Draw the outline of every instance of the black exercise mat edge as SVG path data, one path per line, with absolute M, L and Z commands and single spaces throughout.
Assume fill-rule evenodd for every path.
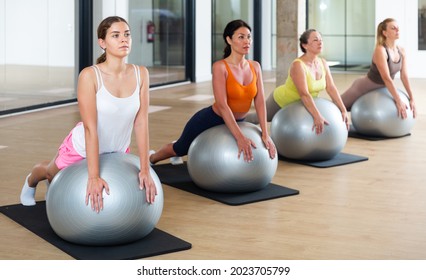
M 299 195 L 300 191 L 271 183 L 264 188 L 258 191 L 243 193 L 223 193 L 207 191 L 197 186 L 191 179 L 187 170 L 187 163 L 185 162 L 179 165 L 165 164 L 161 164 L 152 166 L 163 184 L 206 198 L 229 205 L 235 206 L 258 202 L 295 195 Z M 168 172 L 167 176 L 163 175 Z
M 359 139 L 367 140 L 372 141 L 388 140 L 401 138 L 404 137 L 412 135 L 410 134 L 412 133 L 408 133 L 404 135 L 395 137 L 374 136 L 373 136 L 362 134 L 357 132 L 355 128 L 354 128 L 352 124 L 348 133 L 348 137 Z
M 339 166 L 360 162 L 369 160 L 368 159 L 368 157 L 361 156 L 345 153 L 340 153 L 333 158 L 329 160 L 319 161 L 307 161 L 291 159 L 279 155 L 279 160 L 310 166 L 320 168 L 326 168 Z M 350 160 L 344 160 L 345 157 L 349 159 Z
M 185 241 L 156 228 L 149 234 L 140 240 L 127 244 L 112 246 L 89 246 L 74 244 L 66 241 L 61 238 L 54 232 L 49 223 L 45 209 L 45 201 L 38 201 L 36 205 L 28 207 L 20 204 L 1 206 L 0 212 L 4 215 L 72 257 L 78 260 L 131 260 L 144 258 L 191 249 L 192 245 Z M 159 249 L 162 245 L 163 249 Z

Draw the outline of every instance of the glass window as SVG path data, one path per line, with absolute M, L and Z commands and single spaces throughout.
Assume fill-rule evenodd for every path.
M 418 0 L 418 49 L 421 50 L 426 50 L 426 0 Z
M 366 71 L 369 67 L 375 42 L 375 1 L 365 0 L 308 0 L 308 28 L 314 28 L 321 32 L 324 43 L 324 49 L 322 54 L 330 63 L 333 69 L 356 71 Z
M 276 68 L 277 54 L 276 50 L 277 38 L 277 23 L 276 25 L 277 20 L 276 13 L 277 7 L 276 0 L 272 0 L 271 15 L 271 25 L 272 29 L 271 32 L 271 56 L 272 68 L 274 69 Z
M 223 58 L 223 52 L 225 45 L 222 35 L 226 25 L 229 21 L 237 19 L 241 19 L 245 21 L 253 28 L 253 8 L 253 0 L 212 0 L 213 18 L 213 26 L 212 24 L 213 32 L 212 38 L 213 50 L 212 48 L 213 62 Z M 250 52 L 249 59 L 253 59 L 253 52 Z
M 6 114 L 25 110 L 22 108 L 31 109 L 62 102 L 66 100 L 75 99 L 75 51 L 74 0 L 49 1 L 41 0 L 0 0 L 0 50 L 0 114 Z
M 133 40 L 132 51 L 129 57 L 129 62 L 146 66 L 150 72 L 150 80 L 151 85 L 159 85 L 174 82 L 186 80 L 185 67 L 185 1 L 181 0 L 155 0 L 153 1 L 129 1 L 129 23 L 132 29 L 132 36 Z

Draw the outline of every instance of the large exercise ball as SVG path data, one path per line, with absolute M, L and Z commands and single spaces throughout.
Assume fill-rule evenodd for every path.
M 243 134 L 254 142 L 257 148 L 252 149 L 254 160 L 250 162 L 245 162 L 242 153 L 238 159 L 238 147 L 235 139 L 225 124 L 210 128 L 199 135 L 191 144 L 188 153 L 188 159 L 187 164 L 189 173 L 192 179 L 197 186 L 203 189 L 216 192 L 231 193 L 251 192 L 262 189 L 269 185 L 276 171 L 278 162 L 277 155 L 274 159 L 270 159 L 269 152 L 265 147 L 261 137 L 261 130 L 256 125 L 246 122 L 237 122 Z
M 386 87 L 384 87 L 369 92 L 357 99 L 351 107 L 351 120 L 356 132 L 366 135 L 380 137 L 399 137 L 409 134 L 415 122 L 412 111 L 409 104 L 409 100 L 406 94 L 402 91 L 398 89 L 398 94 L 401 99 L 407 106 L 407 118 L 403 119 L 399 117 L 395 102 L 392 96 Z
M 271 123 L 271 136 L 277 148 L 278 153 L 282 156 L 291 159 L 306 161 L 322 161 L 331 159 L 341 152 L 347 142 L 348 132 L 345 122 L 343 120 L 341 112 L 336 105 L 329 100 L 322 98 L 314 98 L 314 102 L 320 113 L 330 123 L 325 125 L 322 133 L 317 135 L 312 129 L 314 123 L 313 118 L 301 101 L 297 101 L 290 104 L 279 110 L 274 116 Z
M 47 217 L 52 228 L 62 239 L 78 244 L 99 246 L 108 245 L 117 245 L 132 242 L 141 239 L 150 233 L 155 227 L 161 216 L 163 207 L 163 192 L 161 183 L 157 175 L 151 167 L 150 172 L 157 189 L 157 195 L 153 204 L 149 204 L 146 200 L 146 190 L 140 190 L 138 173 L 140 169 L 139 157 L 131 154 L 121 153 L 101 154 L 99 160 L 100 176 L 109 184 L 110 194 L 103 193 L 104 201 L 104 208 L 97 213 L 90 206 L 85 204 L 85 198 L 88 175 L 86 159 L 78 162 L 60 171 L 51 182 L 47 195 L 46 204 Z

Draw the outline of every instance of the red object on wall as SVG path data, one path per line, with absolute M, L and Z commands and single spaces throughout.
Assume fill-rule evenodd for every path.
M 153 22 L 154 21 L 148 21 L 147 26 L 147 42 L 150 42 L 148 43 L 154 42 L 155 25 Z

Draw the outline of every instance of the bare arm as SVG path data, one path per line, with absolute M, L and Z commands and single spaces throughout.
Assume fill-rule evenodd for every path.
M 252 61 L 252 63 L 255 69 L 257 77 L 257 93 L 254 99 L 254 104 L 258 118 L 262 133 L 262 140 L 265 146 L 269 151 L 270 158 L 274 158 L 276 154 L 276 149 L 274 144 L 269 135 L 267 125 L 267 118 L 264 91 L 262 73 L 260 64 L 258 62 Z
M 397 107 L 398 115 L 403 118 L 407 118 L 407 113 L 406 111 L 407 107 L 401 100 L 397 91 L 397 89 L 390 75 L 390 74 L 387 62 L 387 54 L 385 48 L 382 46 L 377 46 L 374 51 L 373 56 L 373 61 L 376 65 L 383 81 L 384 81 L 385 85 L 391 94 Z
M 349 121 L 346 108 L 336 87 L 332 76 L 328 65 L 324 58 L 323 60 L 322 58 L 323 63 L 326 73 L 326 90 L 329 95 L 341 112 L 342 116 L 342 119 L 345 123 L 348 130 L 349 128 Z
M 92 209 L 98 212 L 103 209 L 102 193 L 104 188 L 109 195 L 109 188 L 107 183 L 100 177 L 99 168 L 99 146 L 97 128 L 96 88 L 96 78 L 94 70 L 89 68 L 84 68 L 79 76 L 77 91 L 78 104 L 82 121 L 84 126 L 85 136 L 86 156 L 88 168 L 88 179 L 86 195 L 86 206 L 90 198 L 90 200 Z
M 140 183 L 140 188 L 146 190 L 146 199 L 148 203 L 153 203 L 155 199 L 155 196 L 157 193 L 156 187 L 150 174 L 150 166 L 148 153 L 149 149 L 149 135 L 148 120 L 149 98 L 149 74 L 148 70 L 144 67 L 140 67 L 140 71 L 141 75 L 140 80 L 141 80 L 140 97 L 140 108 L 136 116 L 134 124 L 134 128 L 138 149 L 140 161 L 140 171 L 139 175 Z
M 301 98 L 302 102 L 308 111 L 312 115 L 314 122 L 312 130 L 315 129 L 317 134 L 322 133 L 325 124 L 328 124 L 327 120 L 325 120 L 317 108 L 314 102 L 313 98 L 309 92 L 305 72 L 300 61 L 296 61 L 292 63 L 290 70 L 290 75 L 294 83 Z
M 399 47 L 402 57 L 402 65 L 400 74 L 401 80 L 407 93 L 409 97 L 410 103 L 410 107 L 413 112 L 413 115 L 415 118 L 417 114 L 416 109 L 414 98 L 411 88 L 408 76 L 407 69 L 407 60 L 405 50 L 401 47 Z

